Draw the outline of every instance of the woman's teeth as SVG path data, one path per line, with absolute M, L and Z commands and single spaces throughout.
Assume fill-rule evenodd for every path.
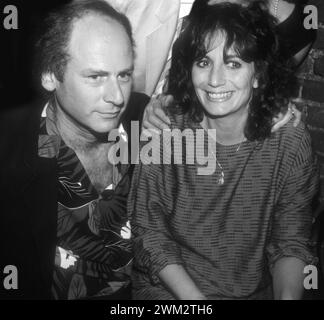
M 225 92 L 217 93 L 207 92 L 208 97 L 215 100 L 225 100 L 231 97 L 233 93 L 232 91 L 228 91 L 230 92 Z

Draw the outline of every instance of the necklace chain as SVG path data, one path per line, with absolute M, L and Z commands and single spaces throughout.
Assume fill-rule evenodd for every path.
M 274 14 L 275 18 L 277 18 L 278 10 L 279 0 L 275 0 L 274 7 Z
M 219 185 L 223 185 L 225 181 L 225 176 L 223 168 L 219 161 L 218 162 L 217 157 L 213 151 L 212 152 L 212 153 L 216 161 L 216 163 L 220 169 L 221 170 L 220 177 L 218 179 L 217 184 Z M 240 143 L 235 152 L 235 154 L 239 151 L 242 144 L 246 139 L 244 138 Z

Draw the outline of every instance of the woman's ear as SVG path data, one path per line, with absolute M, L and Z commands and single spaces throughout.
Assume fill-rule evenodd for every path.
M 42 86 L 48 91 L 54 91 L 57 87 L 57 80 L 54 74 L 50 72 L 47 72 L 42 74 L 41 79 Z

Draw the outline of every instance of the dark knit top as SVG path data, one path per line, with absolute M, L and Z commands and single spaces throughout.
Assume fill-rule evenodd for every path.
M 135 247 L 135 263 L 133 273 L 133 293 L 135 299 L 174 299 L 171 293 L 166 290 L 156 275 L 168 264 L 178 264 L 183 266 L 203 293 L 210 299 L 239 299 L 272 298 L 270 269 L 277 260 L 285 256 L 297 257 L 309 264 L 314 259 L 309 241 L 312 220 L 311 201 L 316 191 L 318 183 L 318 173 L 311 149 L 310 137 L 302 123 L 296 129 L 290 122 L 269 138 L 261 142 L 244 141 L 241 145 L 226 146 L 217 144 L 217 159 L 219 164 L 212 175 L 197 175 L 198 164 L 162 164 L 138 165 L 135 170 L 128 205 L 128 213 L 132 215 L 131 224 Z M 200 125 L 191 121 L 186 114 L 172 117 L 173 127 L 182 128 L 202 129 Z M 222 170 L 224 174 L 224 184 L 218 184 Z M 207 142 L 205 138 L 204 146 L 207 151 Z

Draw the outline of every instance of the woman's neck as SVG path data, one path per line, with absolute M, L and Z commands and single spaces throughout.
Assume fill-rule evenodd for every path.
M 204 115 L 203 121 L 201 122 L 201 126 L 205 129 L 216 129 L 216 138 L 217 142 L 223 145 L 232 145 L 240 143 L 246 139 L 244 133 L 246 123 L 248 114 L 246 113 L 243 117 L 238 118 L 234 120 L 232 117 L 216 118 L 211 118 Z

